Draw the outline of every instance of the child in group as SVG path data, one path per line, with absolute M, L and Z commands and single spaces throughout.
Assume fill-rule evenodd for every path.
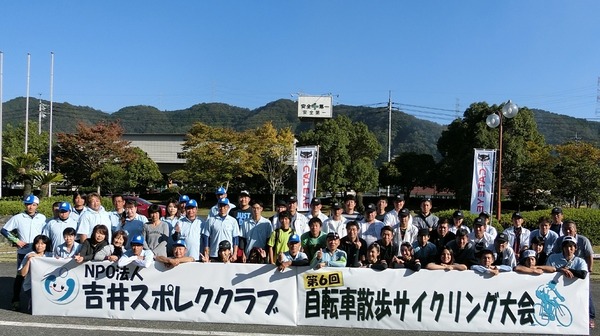
M 231 250 L 231 244 L 228 240 L 224 240 L 219 243 L 218 248 L 218 253 L 217 258 L 211 258 L 211 261 L 215 262 L 224 263 L 229 263 L 232 251 Z
M 82 263 L 94 259 L 94 256 L 106 246 L 108 245 L 107 236 L 108 238 L 108 229 L 106 225 L 100 224 L 95 226 L 92 232 L 91 237 L 86 239 L 82 244 L 80 252 L 74 258 L 78 263 Z
M 361 267 L 366 268 L 370 268 L 378 270 L 384 270 L 388 268 L 388 264 L 385 259 L 380 259 L 380 246 L 376 241 L 368 247 L 366 260 L 363 262 Z
M 53 252 L 53 256 L 58 259 L 71 259 L 80 252 L 81 245 L 75 241 L 76 235 L 76 231 L 73 227 L 68 227 L 63 230 L 63 238 L 64 242 L 56 247 Z
M 28 308 L 27 312 L 31 313 L 31 281 L 30 264 L 32 259 L 38 257 L 52 257 L 52 252 L 50 252 L 51 246 L 50 240 L 47 236 L 43 235 L 37 235 L 33 240 L 33 251 L 28 253 L 25 257 L 18 270 L 19 274 L 24 277 L 23 288 L 23 293 L 25 297 L 28 302 Z
M 420 271 L 421 267 L 421 264 L 419 260 L 414 258 L 414 251 L 412 245 L 408 242 L 403 242 L 400 247 L 400 251 L 401 255 L 394 264 L 394 268 L 406 268 L 416 272 Z
M 136 235 L 131 239 L 130 243 L 131 249 L 126 251 L 118 260 L 118 267 L 124 267 L 130 264 L 134 264 L 137 266 L 148 268 L 147 267 L 151 266 L 154 261 L 154 255 L 152 251 L 143 248 L 144 244 L 144 239 L 142 235 Z
M 117 230 L 113 235 L 112 240 L 112 244 L 107 245 L 100 251 L 94 256 L 94 260 L 100 261 L 105 260 L 109 261 L 114 262 L 118 261 L 125 251 L 125 247 L 128 238 L 127 233 L 123 230 Z

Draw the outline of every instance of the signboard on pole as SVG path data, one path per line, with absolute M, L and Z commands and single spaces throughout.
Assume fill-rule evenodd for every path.
M 330 95 L 315 96 L 303 95 L 298 95 L 298 117 L 301 118 L 320 118 L 318 119 L 332 118 L 332 96 Z

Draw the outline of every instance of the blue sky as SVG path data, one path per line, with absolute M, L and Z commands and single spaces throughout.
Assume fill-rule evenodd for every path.
M 54 101 L 88 106 L 107 112 L 134 105 L 151 105 L 163 110 L 183 109 L 202 102 L 220 102 L 253 109 L 280 98 L 290 98 L 297 93 L 335 95 L 334 104 L 374 105 L 387 102 L 390 89 L 394 103 L 421 106 L 426 108 L 402 107 L 418 117 L 448 124 L 454 116 L 457 103 L 461 114 L 473 102 L 501 103 L 509 99 L 520 105 L 581 118 L 596 118 L 600 53 L 599 1 L 313 1 L 35 1 L 3 1 L 0 5 L 0 50 L 4 55 L 3 80 L 3 101 L 26 95 L 27 53 L 31 53 L 31 97 L 49 99 L 50 85 L 50 51 L 55 53 L 54 78 Z

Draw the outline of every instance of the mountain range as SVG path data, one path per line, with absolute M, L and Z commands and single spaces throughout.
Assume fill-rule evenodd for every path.
M 182 110 L 161 111 L 154 107 L 142 105 L 125 107 L 111 114 L 86 106 L 75 106 L 68 103 L 53 103 L 53 132 L 74 132 L 78 122 L 92 124 L 102 120 L 119 120 L 127 133 L 186 133 L 194 122 L 200 121 L 211 126 L 226 127 L 240 131 L 245 129 L 258 127 L 267 121 L 272 121 L 276 128 L 289 127 L 297 134 L 313 127 L 315 121 L 302 121 L 297 118 L 297 103 L 288 99 L 280 99 L 253 110 L 220 103 L 201 103 Z M 392 116 L 391 129 L 392 155 L 409 151 L 432 154 L 435 158 L 439 158 L 436 143 L 445 126 L 430 121 L 424 120 L 400 111 L 393 111 Z M 547 144 L 559 144 L 575 140 L 590 142 L 597 145 L 600 143 L 600 123 L 553 113 L 547 111 L 531 108 L 539 130 L 545 136 Z M 354 121 L 363 121 L 376 136 L 383 148 L 379 161 L 387 161 L 388 125 L 388 112 L 386 107 L 380 108 L 359 106 L 335 105 L 334 114 L 346 115 Z M 3 124 L 23 124 L 25 117 L 26 100 L 23 96 L 4 102 L 3 108 Z M 38 121 L 38 100 L 30 100 L 30 109 L 29 116 L 31 121 Z M 41 120 L 43 129 L 48 129 L 48 117 Z M 49 104 L 48 100 L 42 103 Z

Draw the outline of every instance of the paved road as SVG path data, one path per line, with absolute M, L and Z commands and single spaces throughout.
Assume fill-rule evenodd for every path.
M 246 336 L 269 335 L 323 335 L 364 336 L 368 332 L 369 336 L 390 336 L 390 330 L 374 330 L 333 328 L 301 327 L 274 327 L 253 325 L 217 324 L 182 322 L 119 320 L 80 318 L 35 316 L 10 310 L 10 300 L 15 269 L 15 265 L 11 263 L 0 263 L 0 336 L 9 335 L 23 336 L 42 335 L 80 336 L 84 334 L 88 336 L 115 334 L 122 336 L 130 336 L 145 334 L 166 335 L 170 334 L 187 335 L 221 335 L 232 336 L 242 335 Z M 449 336 L 464 336 L 464 333 L 416 332 L 409 332 L 416 336 L 444 335 Z M 595 299 L 596 307 L 600 307 L 600 282 L 592 282 L 592 291 Z M 600 324 L 598 329 L 592 331 L 591 335 L 600 335 Z

